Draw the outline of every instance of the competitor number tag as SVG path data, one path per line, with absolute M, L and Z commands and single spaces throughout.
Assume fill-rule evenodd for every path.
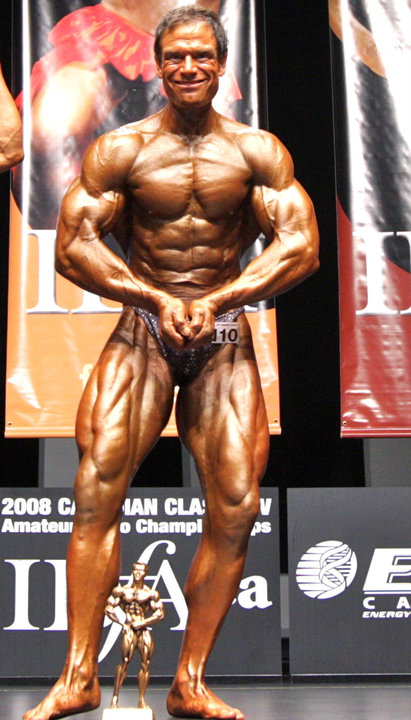
M 214 333 L 212 343 L 216 344 L 231 343 L 237 343 L 239 335 L 238 326 L 238 321 L 231 322 L 217 321 L 215 322 Z

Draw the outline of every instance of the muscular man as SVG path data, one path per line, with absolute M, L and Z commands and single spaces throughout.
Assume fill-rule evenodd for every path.
M 122 640 L 121 645 L 122 663 L 117 666 L 115 676 L 114 691 L 111 706 L 113 708 L 117 707 L 119 692 L 127 676 L 128 663 L 132 660 L 137 647 L 141 660 L 141 668 L 138 675 L 139 691 L 139 699 L 138 708 L 146 708 L 145 694 L 148 686 L 151 659 L 154 651 L 154 643 L 148 627 L 161 621 L 164 617 L 163 605 L 158 592 L 152 590 L 143 583 L 147 568 L 144 563 L 134 563 L 133 568 L 133 578 L 131 584 L 124 586 L 118 585 L 113 590 L 107 602 L 105 614 L 114 621 L 122 625 Z M 115 611 L 117 607 L 121 608 L 125 614 L 124 623 L 120 620 Z
M 2 69 L 0 64 L 0 173 L 8 170 L 23 159 L 22 136 L 22 126 L 21 119 L 11 94 L 6 84 L 3 74 Z
M 244 718 L 243 713 L 214 696 L 203 679 L 208 658 L 242 576 L 249 536 L 259 509 L 259 483 L 264 472 L 269 446 L 267 420 L 248 321 L 241 311 L 244 305 L 285 292 L 318 268 L 318 230 L 311 201 L 294 177 L 291 157 L 278 138 L 221 116 L 211 104 L 226 64 L 226 36 L 215 14 L 192 7 L 169 12 L 158 26 L 155 47 L 158 73 L 168 97 L 168 105 L 155 115 L 100 137 L 86 153 L 81 176 L 73 183 L 63 201 L 57 239 L 57 269 L 81 287 L 123 303 L 125 308 L 95 367 L 81 400 L 77 422 L 77 438 L 82 458 L 75 486 L 76 514 L 68 552 L 69 653 L 61 678 L 38 708 L 26 714 L 26 720 L 45 720 L 98 706 L 100 698 L 97 676 L 97 657 L 106 600 L 119 574 L 120 514 L 131 476 L 156 442 L 170 415 L 176 383 L 179 387 L 176 412 L 180 437 L 195 459 L 206 502 L 202 537 L 184 588 L 189 614 L 175 679 L 168 698 L 168 713 L 181 717 Z M 227 316 L 238 323 L 238 343 L 211 344 L 216 317 Z M 266 250 L 241 272 L 239 259 L 261 230 L 271 241 Z M 100 238 L 112 231 L 125 252 L 126 263 L 109 251 Z M 95 603 L 90 603 L 90 586 L 95 588 Z

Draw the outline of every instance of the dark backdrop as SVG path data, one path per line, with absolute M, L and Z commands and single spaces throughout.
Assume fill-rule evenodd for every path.
M 280 487 L 282 533 L 285 542 L 285 487 L 364 485 L 362 440 L 340 438 L 337 245 L 336 234 L 331 86 L 327 0 L 265 0 L 266 23 L 261 29 L 260 50 L 266 49 L 268 114 L 268 129 L 277 134 L 289 149 L 294 159 L 297 177 L 314 201 L 321 233 L 321 268 L 317 274 L 277 300 L 282 431 L 282 436 L 271 438 L 271 454 L 263 485 Z M 0 487 L 37 485 L 38 440 L 29 439 L 5 439 L 0 437 Z M 8 194 L 9 178 L 7 173 L 0 176 L 0 284 L 1 316 L 0 327 L 0 382 L 4 388 L 7 290 L 8 242 Z M 170 484 L 175 485 L 175 478 L 181 465 L 179 440 L 163 438 L 144 464 L 133 484 L 150 485 L 155 478 L 164 476 L 164 467 L 171 467 Z M 6 76 L 10 82 L 11 0 L 2 0 L 0 11 L 1 58 Z M 1 424 L 4 428 L 4 394 L 2 390 L 0 405 Z

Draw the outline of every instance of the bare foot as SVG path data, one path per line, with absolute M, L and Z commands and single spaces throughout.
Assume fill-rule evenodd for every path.
M 101 697 L 100 689 L 97 678 L 93 679 L 88 685 L 76 686 L 72 681 L 69 685 L 65 683 L 64 679 L 60 678 L 47 695 L 37 707 L 26 712 L 23 717 L 23 720 L 52 720 L 74 714 L 94 709 L 99 706 Z
M 170 715 L 177 717 L 211 718 L 227 720 L 244 720 L 245 716 L 239 709 L 231 707 L 218 698 L 203 682 L 194 684 L 190 681 L 182 683 L 175 681 L 174 682 L 167 699 L 167 709 Z

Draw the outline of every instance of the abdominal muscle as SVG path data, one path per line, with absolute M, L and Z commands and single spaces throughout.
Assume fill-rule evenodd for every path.
M 240 223 L 233 226 L 232 217 L 228 223 L 216 224 L 186 216 L 178 220 L 160 225 L 154 230 L 135 225 L 128 263 L 134 274 L 149 285 L 156 287 L 176 297 L 189 300 L 201 297 L 234 280 L 240 273 L 239 259 L 242 248 L 240 240 Z

